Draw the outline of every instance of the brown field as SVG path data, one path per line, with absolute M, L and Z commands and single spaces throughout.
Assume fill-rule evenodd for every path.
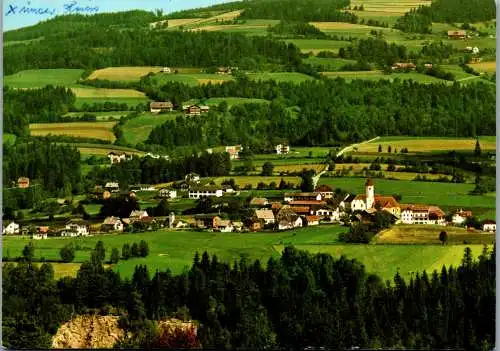
M 130 89 L 117 89 L 95 88 L 71 88 L 76 97 L 85 98 L 121 98 L 128 97 L 132 98 L 139 97 L 145 97 L 145 94 L 136 90 Z
M 467 65 L 473 68 L 475 70 L 479 72 L 491 73 L 496 72 L 496 61 L 492 61 L 494 62 L 486 62 L 474 63 Z
M 229 80 L 219 79 L 197 79 L 199 85 L 208 84 L 208 83 L 215 84 L 221 84 Z
M 278 165 L 274 167 L 273 172 L 277 173 L 284 172 L 301 172 L 304 168 L 306 169 L 310 169 L 314 170 L 318 173 L 324 170 L 325 166 L 324 164 L 300 164 L 298 165 Z
M 118 122 L 112 121 L 114 122 L 81 122 L 59 123 L 48 123 L 30 124 L 30 134 L 33 136 L 60 135 L 66 135 L 76 137 L 82 137 L 106 140 L 113 142 L 115 141 L 115 136 L 112 130 L 113 126 Z
M 375 141 L 371 143 L 363 144 L 358 146 L 358 152 L 378 152 L 378 146 L 382 145 L 383 150 L 386 150 L 389 145 L 394 149 L 400 150 L 402 148 L 406 147 L 410 153 L 415 152 L 445 151 L 456 150 L 474 150 L 476 141 L 475 139 L 446 139 L 415 139 L 386 141 Z M 488 140 L 480 140 L 480 145 L 483 150 L 496 150 L 496 143 Z
M 161 67 L 151 66 L 147 66 L 143 67 L 110 67 L 94 71 L 87 79 L 95 79 L 118 80 L 137 80 L 151 72 L 156 73 L 161 71 Z
M 464 240 L 471 244 L 493 244 L 495 238 L 495 234 L 486 233 L 481 231 L 469 232 L 464 228 L 448 226 L 428 225 L 406 225 L 400 224 L 379 233 L 376 239 L 376 244 L 441 244 L 439 237 L 440 232 L 444 230 L 448 235 L 448 244 L 464 244 Z

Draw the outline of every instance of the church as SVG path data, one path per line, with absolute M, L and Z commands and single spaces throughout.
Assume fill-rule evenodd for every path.
M 390 196 L 376 195 L 375 192 L 375 186 L 373 180 L 369 178 L 365 184 L 365 194 L 362 194 L 355 196 L 350 205 L 352 211 L 368 211 L 377 209 L 381 210 L 385 210 L 389 212 L 399 218 L 401 213 L 401 206 L 394 197 Z

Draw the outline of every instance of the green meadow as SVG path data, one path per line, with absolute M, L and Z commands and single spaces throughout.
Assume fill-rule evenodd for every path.
M 81 108 L 84 104 L 91 105 L 95 103 L 103 104 L 107 102 L 117 103 L 122 104 L 126 104 L 130 107 L 134 107 L 140 104 L 147 104 L 149 100 L 147 97 L 120 97 L 108 98 L 102 97 L 104 98 L 94 97 L 76 97 L 75 108 Z
M 4 77 L 4 86 L 8 86 L 12 88 L 40 88 L 48 85 L 52 85 L 70 87 L 76 87 L 79 79 L 84 71 L 83 69 L 37 69 L 35 70 L 26 70 L 10 75 Z
M 127 142 L 133 145 L 143 142 L 147 140 L 152 130 L 157 126 L 161 125 L 169 120 L 174 120 L 177 116 L 182 115 L 182 113 L 152 114 L 147 112 L 135 118 L 126 121 L 122 128 L 124 137 Z

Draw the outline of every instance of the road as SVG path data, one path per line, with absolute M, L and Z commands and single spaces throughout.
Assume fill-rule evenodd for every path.
M 342 155 L 344 153 L 351 150 L 352 149 L 363 144 L 369 143 L 373 141 L 377 140 L 381 137 L 378 136 L 374 138 L 367 141 L 362 142 L 357 144 L 352 144 L 344 148 L 336 154 L 336 157 L 338 157 Z

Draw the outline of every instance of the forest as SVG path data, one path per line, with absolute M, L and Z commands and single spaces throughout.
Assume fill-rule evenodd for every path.
M 222 84 L 191 87 L 178 83 L 165 84 L 160 88 L 146 85 L 148 81 L 142 81 L 143 89 L 150 98 L 158 101 L 171 100 L 177 105 L 192 98 L 201 100 L 216 97 L 244 97 L 272 100 L 270 105 L 245 104 L 234 106 L 227 112 L 213 111 L 205 118 L 170 121 L 152 131 L 148 143 L 152 144 L 159 143 L 168 148 L 184 143 L 177 135 L 182 132 L 188 140 L 196 140 L 198 135 L 203 135 L 198 144 L 207 146 L 216 143 L 239 143 L 258 148 L 272 144 L 276 138 L 285 139 L 293 145 L 304 146 L 335 145 L 339 142 L 355 142 L 386 135 L 469 137 L 479 135 L 492 135 L 495 130 L 495 88 L 481 83 L 465 86 L 457 83 L 451 86 L 440 84 L 421 84 L 410 81 L 353 81 L 348 83 L 342 79 L 303 82 L 299 84 L 269 81 L 257 82 L 244 78 Z
M 51 337 L 60 325 L 70 319 L 73 314 L 113 310 L 122 315 L 120 325 L 133 335 L 131 339 L 118 341 L 117 347 L 150 348 L 158 342 L 152 321 L 172 317 L 194 319 L 199 323 L 198 342 L 205 348 L 275 348 L 279 347 L 384 348 L 487 350 L 494 346 L 495 320 L 495 251 L 485 248 L 476 261 L 467 247 L 460 266 L 441 269 L 429 275 L 424 271 L 405 279 L 396 273 L 393 282 L 384 282 L 377 275 L 369 274 L 360 262 L 343 257 L 335 258 L 328 254 L 311 254 L 287 245 L 280 258 L 270 258 L 265 264 L 242 257 L 231 264 L 207 253 L 196 254 L 190 269 L 179 275 L 172 275 L 169 270 L 151 272 L 144 266 L 136 266 L 132 279 L 123 279 L 114 270 L 102 268 L 107 250 L 100 242 L 91 253 L 91 260 L 82 264 L 75 278 L 67 277 L 55 281 L 53 267 L 46 262 L 39 267 L 32 263 L 36 247 L 28 244 L 23 251 L 23 258 L 16 266 L 8 262 L 3 268 L 3 343 L 8 348 L 30 348 L 50 347 Z
M 340 22 L 357 23 L 358 18 L 355 14 L 341 10 L 349 6 L 350 0 L 275 0 L 271 1 L 263 0 L 256 0 L 247 2 L 247 6 L 238 18 L 243 19 L 272 19 L 307 22 L 314 21 L 325 21 Z
M 202 31 L 198 32 L 164 31 L 145 29 L 139 29 L 132 31 L 111 27 L 105 31 L 96 25 L 85 28 L 47 34 L 43 40 L 17 45 L 9 45 L 4 48 L 5 75 L 9 75 L 25 69 L 70 68 L 97 69 L 113 66 L 163 66 L 186 67 L 236 66 L 242 69 L 250 68 L 254 69 L 253 62 L 261 62 L 263 69 L 268 65 L 281 65 L 292 68 L 300 64 L 300 50 L 294 45 L 259 37 L 249 37 L 239 34 Z
M 496 18 L 496 8 L 494 0 L 438 0 L 432 2 L 431 6 L 421 6 L 417 9 L 413 9 L 398 19 L 394 27 L 405 32 L 426 33 L 430 33 L 432 22 L 455 23 L 473 23 L 491 20 Z
M 61 116 L 68 112 L 71 106 L 73 106 L 76 100 L 75 96 L 70 90 L 63 87 L 55 87 L 50 85 L 40 89 L 21 90 L 15 89 L 9 89 L 9 87 L 4 87 L 3 104 L 4 108 L 3 113 L 4 118 L 3 123 L 4 132 L 15 134 L 19 136 L 25 136 L 29 135 L 29 123 L 46 122 L 56 122 L 60 120 Z

